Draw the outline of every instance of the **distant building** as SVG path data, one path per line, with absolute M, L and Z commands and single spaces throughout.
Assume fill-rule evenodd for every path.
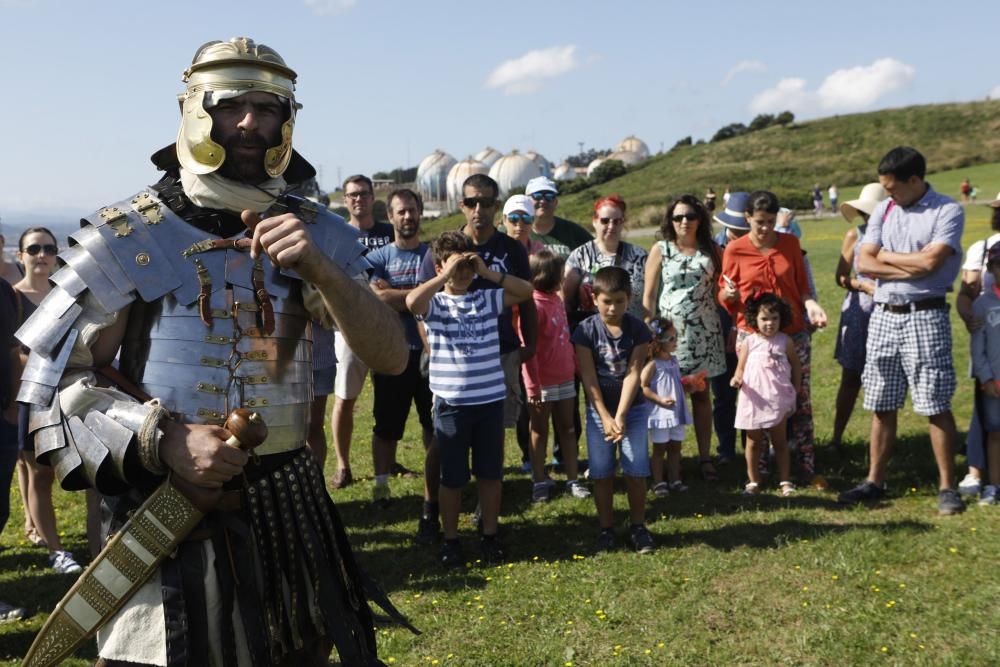
M 551 179 L 552 175 L 552 165 L 545 157 L 533 150 L 530 150 L 524 155 L 533 161 L 539 169 L 541 175 Z
M 500 194 L 504 199 L 510 191 L 516 188 L 524 187 L 530 179 L 542 175 L 536 163 L 525 155 L 521 154 L 515 149 L 509 154 L 502 157 L 493 164 L 488 175 L 496 181 L 500 189 Z
M 640 161 L 646 159 L 651 155 L 647 144 L 637 137 L 630 135 L 620 142 L 616 148 L 616 151 L 625 151 L 635 153 L 640 156 Z
M 483 163 L 471 157 L 464 160 L 457 162 L 450 170 L 447 177 L 447 207 L 448 211 L 456 211 L 459 207 L 459 202 L 463 196 L 462 185 L 467 178 L 475 174 L 489 174 L 489 168 Z
M 489 146 L 486 147 L 471 158 L 482 163 L 488 168 L 491 168 L 493 164 L 503 156 L 499 151 Z
M 416 187 L 425 201 L 442 201 L 447 199 L 447 179 L 449 171 L 456 163 L 455 158 L 438 148 L 431 154 L 424 158 L 418 165 L 416 177 Z

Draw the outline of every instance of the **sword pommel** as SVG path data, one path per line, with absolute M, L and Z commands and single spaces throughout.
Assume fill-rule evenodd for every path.
M 223 427 L 231 433 L 232 437 L 227 440 L 227 444 L 240 447 L 245 450 L 251 450 L 264 442 L 268 434 L 268 428 L 261 415 L 246 408 L 237 408 L 232 410 Z

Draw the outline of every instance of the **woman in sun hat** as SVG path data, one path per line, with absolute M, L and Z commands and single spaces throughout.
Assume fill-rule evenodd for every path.
M 880 183 L 869 183 L 863 187 L 858 198 L 841 204 L 840 212 L 849 223 L 859 217 L 861 224 L 848 230 L 843 240 L 841 253 L 836 272 L 836 283 L 847 291 L 842 306 L 835 351 L 835 358 L 842 367 L 842 374 L 837 396 L 832 440 L 830 444 L 839 450 L 843 433 L 850 418 L 861 386 L 861 374 L 865 366 L 868 325 L 874 305 L 873 297 L 875 286 L 875 281 L 857 272 L 858 249 L 867 227 L 868 219 L 877 204 L 888 196 Z
M 986 269 L 988 250 L 1000 241 L 1000 192 L 996 198 L 988 204 L 991 208 L 991 233 L 987 238 L 976 241 L 969 247 L 962 269 L 962 278 L 956 301 L 956 309 L 970 333 L 979 328 L 982 323 L 975 320 L 972 315 L 972 303 L 981 293 L 995 287 L 993 276 Z M 968 496 L 978 496 L 981 489 L 982 471 L 986 470 L 985 436 L 979 416 L 980 389 L 978 384 L 973 377 L 975 389 L 974 407 L 966 442 L 966 453 L 969 470 L 967 475 L 959 484 L 959 493 Z

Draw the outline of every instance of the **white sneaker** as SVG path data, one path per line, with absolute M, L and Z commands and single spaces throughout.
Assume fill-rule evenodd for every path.
M 83 568 L 75 560 L 70 552 L 66 551 L 56 551 L 49 555 L 50 566 L 57 572 L 63 574 L 73 574 L 81 572 Z
M 26 614 L 25 608 L 16 607 L 5 602 L 0 601 L 0 623 L 10 622 L 20 620 L 24 618 Z
M 578 480 L 574 480 L 566 482 L 567 493 L 571 495 L 575 498 L 583 499 L 591 497 L 591 491 Z
M 968 473 L 958 485 L 958 490 L 961 496 L 974 497 L 979 496 L 982 486 L 980 480 L 971 473 Z

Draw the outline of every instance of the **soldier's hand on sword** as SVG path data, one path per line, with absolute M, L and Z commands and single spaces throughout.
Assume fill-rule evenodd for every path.
M 196 486 L 206 488 L 220 488 L 223 484 L 241 473 L 248 460 L 248 453 L 225 442 L 232 435 L 224 428 L 212 425 L 182 424 L 170 421 L 166 423 L 159 449 L 161 459 L 177 476 Z

